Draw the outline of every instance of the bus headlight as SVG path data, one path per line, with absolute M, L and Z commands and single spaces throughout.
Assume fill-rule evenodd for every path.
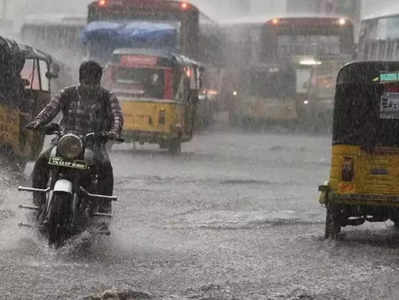
M 338 20 L 338 24 L 341 26 L 342 26 L 346 25 L 347 21 L 345 18 L 341 18 Z
M 78 136 L 74 134 L 65 134 L 59 141 L 57 146 L 57 150 L 62 157 L 66 159 L 72 160 L 75 159 L 82 153 L 83 149 L 83 144 L 81 138 Z

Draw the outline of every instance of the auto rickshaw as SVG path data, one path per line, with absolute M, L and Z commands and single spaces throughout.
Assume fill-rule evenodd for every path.
M 125 140 L 133 142 L 159 144 L 161 148 L 166 148 L 172 153 L 177 153 L 181 151 L 181 143 L 191 140 L 193 134 L 198 93 L 201 85 L 201 67 L 197 62 L 180 55 L 161 50 L 145 49 L 118 49 L 113 51 L 112 62 L 105 67 L 104 85 L 116 95 L 120 101 L 124 118 L 124 134 Z
M 45 53 L 26 45 L 19 44 L 14 41 L 0 37 L 0 148 L 3 153 L 11 154 L 17 163 L 23 164 L 30 160 L 34 160 L 41 151 L 43 144 L 43 135 L 25 129 L 25 125 L 33 119 L 43 108 L 50 100 L 50 79 L 57 76 L 49 70 L 52 62 L 51 56 Z
M 339 72 L 337 77 L 333 121 L 332 153 L 330 177 L 327 183 L 318 188 L 321 192 L 320 202 L 326 206 L 325 237 L 335 239 L 343 226 L 351 225 L 359 225 L 367 221 L 374 222 L 392 220 L 395 226 L 399 226 L 399 62 L 375 62 L 355 62 L 345 65 Z

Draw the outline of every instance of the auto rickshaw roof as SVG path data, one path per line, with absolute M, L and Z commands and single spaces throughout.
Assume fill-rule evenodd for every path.
M 200 67 L 204 66 L 199 62 L 187 57 L 183 55 L 172 52 L 159 49 L 152 49 L 132 48 L 121 48 L 113 51 L 113 56 L 134 55 L 152 56 L 166 59 L 174 64 L 183 65 L 194 65 Z
M 48 54 L 38 49 L 32 47 L 28 45 L 23 44 L 19 44 L 19 46 L 21 50 L 24 54 L 25 58 L 32 59 L 32 58 L 36 58 L 44 60 L 48 62 L 49 63 L 51 63 L 53 60 L 50 54 Z
M 337 85 L 350 84 L 356 83 L 366 85 L 378 84 L 380 82 L 379 79 L 381 73 L 392 72 L 399 72 L 399 61 L 357 61 L 349 63 L 342 67 L 338 74 L 337 79 Z

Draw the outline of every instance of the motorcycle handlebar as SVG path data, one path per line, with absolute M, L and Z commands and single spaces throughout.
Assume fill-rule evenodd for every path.
M 113 140 L 119 142 L 124 142 L 124 139 L 120 137 L 115 137 L 109 132 L 102 132 L 98 133 L 92 132 L 88 132 L 90 133 L 86 134 L 86 138 L 91 136 L 103 138 L 107 140 Z
M 64 132 L 63 131 L 61 127 L 58 123 L 52 123 L 47 125 L 38 127 L 39 128 L 28 128 L 27 126 L 27 129 L 32 130 L 38 130 L 43 132 L 44 134 L 49 135 L 57 134 L 60 135 Z M 123 138 L 119 137 L 115 137 L 109 132 L 90 132 L 85 135 L 86 138 L 91 136 L 100 138 L 104 138 L 108 140 L 114 140 L 114 141 L 123 143 L 125 141 Z

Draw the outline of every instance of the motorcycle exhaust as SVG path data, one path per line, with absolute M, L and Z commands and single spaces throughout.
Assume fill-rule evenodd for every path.
M 40 209 L 40 208 L 36 206 L 24 205 L 20 205 L 17 207 L 23 209 L 34 210 L 39 211 Z
M 94 213 L 93 216 L 96 217 L 105 217 L 112 218 L 112 215 L 111 214 L 103 213 Z
M 82 187 L 80 187 L 81 192 L 85 194 L 86 196 L 99 199 L 104 199 L 113 201 L 117 201 L 118 199 L 118 197 L 116 196 L 110 196 L 98 194 L 94 194 L 90 193 Z
M 38 226 L 28 224 L 20 222 L 19 224 L 18 222 L 18 227 L 33 228 L 38 228 Z

